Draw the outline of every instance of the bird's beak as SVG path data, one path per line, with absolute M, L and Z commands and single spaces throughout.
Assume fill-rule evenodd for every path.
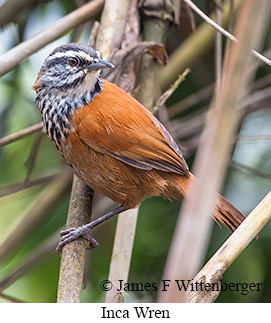
M 95 59 L 92 63 L 86 66 L 86 69 L 89 71 L 97 70 L 99 69 L 110 68 L 114 68 L 114 65 L 111 63 L 107 61 L 100 59 Z

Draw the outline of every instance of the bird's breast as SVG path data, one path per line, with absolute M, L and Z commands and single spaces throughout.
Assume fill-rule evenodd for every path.
M 103 83 L 101 79 L 98 79 L 95 85 L 89 89 L 86 89 L 81 87 L 71 90 L 64 91 L 56 88 L 42 88 L 35 90 L 37 91 L 36 104 L 41 113 L 44 126 L 49 137 L 55 144 L 58 149 L 60 150 L 61 145 L 74 130 L 71 121 L 75 112 L 82 108 L 94 99 L 99 94 L 103 87 Z
M 58 99 L 52 100 L 47 94 L 41 101 L 37 100 L 37 104 L 40 109 L 44 126 L 46 130 L 48 136 L 55 144 L 58 149 L 64 140 L 66 139 L 73 130 L 70 120 L 73 113 L 69 102 L 62 102 Z

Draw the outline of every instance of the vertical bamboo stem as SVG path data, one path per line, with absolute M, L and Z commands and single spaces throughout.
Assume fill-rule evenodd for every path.
M 122 291 L 117 291 L 117 280 L 123 280 L 124 284 L 128 279 L 132 251 L 138 214 L 138 208 L 119 215 L 118 220 L 112 256 L 110 268 L 109 279 L 112 283 L 112 289 L 106 293 L 106 302 L 123 302 L 124 299 Z M 140 88 L 136 96 L 139 101 L 146 107 L 150 109 L 152 108 L 155 97 L 156 89 L 155 85 L 156 83 L 156 72 L 158 63 L 149 55 L 144 55 L 140 66 L 139 79 Z M 166 30 L 167 22 L 156 18 L 146 17 L 144 24 L 144 40 L 151 41 L 162 42 Z
M 64 246 L 62 253 L 59 278 L 57 301 L 59 303 L 79 303 L 83 280 L 85 263 L 87 242 L 82 237 L 76 240 L 71 242 Z M 79 226 L 90 222 L 93 194 L 93 190 L 84 184 L 78 177 L 74 175 L 72 190 L 66 224 L 67 228 Z

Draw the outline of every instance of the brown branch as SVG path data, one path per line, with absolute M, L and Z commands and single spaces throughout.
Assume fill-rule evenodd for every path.
M 106 0 L 103 12 L 101 18 L 101 24 L 98 32 L 96 46 L 106 59 L 109 59 L 110 55 L 114 50 L 119 48 L 123 35 L 124 27 L 127 14 L 130 3 L 130 0 L 123 1 L 121 0 Z
M 12 134 L 2 138 L 0 138 L 0 147 L 7 145 L 14 142 L 15 141 L 25 138 L 27 136 L 40 131 L 42 130 L 43 126 L 42 122 L 36 124 L 22 130 L 14 134 Z
M 152 41 L 144 41 L 139 43 L 136 41 L 131 41 L 131 46 L 128 47 L 114 52 L 111 58 L 110 56 L 110 61 L 114 64 L 115 68 L 104 72 L 104 76 L 108 81 L 116 83 L 120 87 L 126 91 L 126 92 L 131 93 L 134 88 L 135 82 L 135 76 L 131 77 L 131 73 L 135 74 L 134 68 L 134 64 L 137 59 L 146 52 L 153 56 L 157 58 L 158 55 L 155 54 L 155 49 L 159 48 L 164 50 L 164 45 L 156 43 Z
M 215 201 L 216 191 L 219 191 L 230 155 L 233 140 L 237 126 L 242 114 L 240 107 L 248 90 L 253 74 L 250 68 L 253 62 L 252 56 L 248 54 L 251 49 L 259 46 L 269 11 L 270 5 L 268 0 L 262 2 L 260 8 L 254 0 L 248 0 L 239 13 L 234 33 L 239 37 L 239 42 L 231 45 L 228 62 L 223 67 L 223 72 L 225 79 L 220 96 L 213 98 L 208 118 L 203 132 L 193 168 L 198 181 L 191 184 L 191 198 L 183 203 L 181 216 L 179 218 L 173 239 L 164 274 L 165 279 L 173 280 L 179 277 L 183 279 L 191 279 L 201 263 L 205 247 L 210 235 L 210 216 Z M 160 301 L 167 302 L 184 301 L 184 294 L 179 291 L 176 286 L 171 285 L 167 293 L 160 293 Z M 186 246 L 189 245 L 189 252 Z
M 76 26 L 84 22 L 88 19 L 98 14 L 101 10 L 104 4 L 104 0 L 93 0 L 62 18 L 52 25 L 36 35 L 29 39 L 21 43 L 4 54 L 0 56 L 0 77 L 6 73 L 13 68 L 23 60 L 31 55 L 46 45 L 62 36 L 71 29 Z
M 154 103 L 160 95 L 160 90 L 157 84 L 158 70 L 160 66 L 154 58 L 149 55 L 143 55 L 141 62 L 140 71 L 138 79 L 139 88 L 136 94 L 136 96 L 142 103 L 147 109 L 152 110 L 154 106 Z M 158 43 L 163 43 L 164 38 L 166 31 L 168 27 L 169 21 L 163 20 L 163 15 L 170 17 L 173 22 L 173 17 L 171 16 L 169 11 L 174 9 L 167 7 L 167 16 L 164 11 L 164 0 L 158 3 L 152 2 L 148 3 L 148 1 L 142 1 L 141 8 L 146 14 L 143 21 L 144 26 L 143 35 L 145 41 L 154 41 Z M 176 80 L 178 75 L 177 75 L 171 83 L 172 83 Z M 157 21 L 157 17 L 161 17 L 161 19 Z M 148 74 L 146 76 L 146 70 L 148 70 Z
M 21 1 L 13 0 L 7 0 L 0 8 L 0 27 L 1 27 L 10 22 L 13 22 L 21 11 L 36 4 L 40 0 L 19 0 Z
M 59 303 L 79 303 L 83 280 L 87 243 L 85 239 L 80 238 L 64 246 L 61 259 L 59 279 L 57 301 Z M 77 227 L 90 222 L 93 194 L 93 190 L 84 184 L 79 178 L 74 175 L 72 190 L 66 225 L 66 228 Z

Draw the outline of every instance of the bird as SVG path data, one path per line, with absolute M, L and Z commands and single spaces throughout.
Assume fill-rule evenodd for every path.
M 82 226 L 75 228 L 68 228 L 60 232 L 61 239 L 56 250 L 60 253 L 66 244 L 81 237 L 89 241 L 90 247 L 94 248 L 99 244 L 91 235 L 91 229 L 115 215 L 138 206 L 147 196 L 161 196 L 169 200 L 189 198 L 191 185 L 196 179 L 190 171 L 179 147 L 167 130 L 157 118 L 134 98 L 114 84 L 102 78 L 102 70 L 114 68 L 112 63 L 102 59 L 99 51 L 87 45 L 78 43 L 68 43 L 54 49 L 45 60 L 41 67 L 33 87 L 36 92 L 36 104 L 41 113 L 43 124 L 47 134 L 68 164 L 72 167 L 75 174 L 87 185 L 96 191 L 110 198 L 119 206 L 108 213 Z M 216 200 L 212 215 L 215 221 L 225 224 L 231 231 L 235 230 L 245 218 L 243 214 L 221 195 L 217 194 Z

